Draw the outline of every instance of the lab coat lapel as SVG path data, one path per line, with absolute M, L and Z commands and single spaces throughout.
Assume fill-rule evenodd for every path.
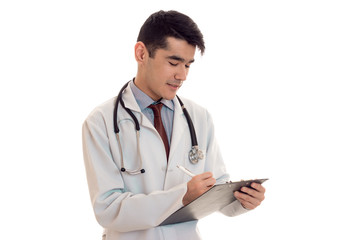
M 123 100 L 126 107 L 133 111 L 137 112 L 141 112 L 140 108 L 137 103 L 135 98 L 131 90 L 130 84 L 128 84 L 128 85 L 124 91 L 123 94 Z
M 172 135 L 171 141 L 169 158 L 169 162 L 174 154 L 176 154 L 176 149 L 178 149 L 182 139 L 184 138 L 185 131 L 187 131 L 187 124 L 185 116 L 183 113 L 181 106 L 177 98 L 174 98 L 174 117 Z
M 141 110 L 136 100 L 132 91 L 131 90 L 130 83 L 125 90 L 123 94 L 123 99 L 126 107 L 133 111 L 139 122 L 142 127 L 152 128 L 155 129 L 151 122 L 141 113 Z

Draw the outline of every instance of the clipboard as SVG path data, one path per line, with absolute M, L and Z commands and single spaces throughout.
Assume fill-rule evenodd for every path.
M 184 206 L 175 212 L 162 222 L 160 225 L 161 226 L 189 221 L 197 220 L 209 215 L 214 212 L 218 211 L 224 207 L 231 203 L 236 199 L 233 195 L 234 192 L 240 190 L 241 187 L 249 187 L 253 182 L 262 184 L 264 182 L 269 179 L 255 179 L 253 180 L 244 180 L 236 182 L 232 182 L 216 185 L 215 185 L 186 206 Z

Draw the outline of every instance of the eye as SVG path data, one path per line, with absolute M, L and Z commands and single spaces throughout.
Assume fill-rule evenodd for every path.
M 186 68 L 190 68 L 190 65 L 185 65 Z
M 177 66 L 179 64 L 170 62 L 168 63 L 172 66 Z

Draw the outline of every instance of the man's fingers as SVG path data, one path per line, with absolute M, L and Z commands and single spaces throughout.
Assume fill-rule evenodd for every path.
M 246 209 L 253 209 L 255 208 L 261 204 L 261 201 L 247 194 L 238 192 L 235 192 L 234 195 L 241 203 Z
M 210 172 L 204 172 L 204 173 L 197 175 L 193 178 L 196 178 L 198 180 L 205 180 L 209 178 L 212 178 L 213 174 Z
M 265 189 L 261 184 L 257 183 L 252 183 L 251 186 L 253 188 L 259 192 L 261 193 L 265 193 L 266 190 Z
M 251 183 L 251 188 L 247 187 L 243 187 L 242 186 L 241 191 L 236 191 L 234 194 L 235 198 L 239 200 L 243 207 L 250 210 L 254 209 L 260 205 L 261 203 L 265 198 L 265 189 L 261 184 L 255 183 Z
M 251 185 L 252 188 L 244 187 L 241 188 L 241 191 L 248 194 L 249 195 L 261 201 L 263 201 L 265 199 L 264 192 L 265 194 L 265 189 L 261 184 L 253 183 Z
M 206 179 L 204 183 L 206 184 L 204 185 L 208 188 L 210 188 L 216 183 L 216 179 L 214 178 L 210 178 Z
M 260 204 L 262 200 L 259 199 L 252 196 L 248 194 L 239 192 L 235 192 L 234 195 L 237 199 L 246 201 L 251 203 L 252 204 L 257 206 L 260 205 Z
M 216 183 L 216 179 L 215 179 L 211 176 L 213 176 L 211 172 L 206 172 L 195 176 L 188 182 L 187 187 L 187 192 L 184 197 L 183 200 L 183 204 L 185 205 L 187 204 L 208 190 Z
M 257 199 L 261 201 L 264 200 L 264 194 L 259 192 L 256 190 L 250 188 L 245 187 L 241 188 L 241 190 L 243 193 L 247 193 L 244 195 L 247 195 L 253 198 Z
M 207 172 L 194 176 L 192 180 L 197 183 L 198 188 L 205 190 L 209 190 L 207 189 L 211 187 L 216 183 L 216 179 L 213 178 L 213 174 L 210 172 Z

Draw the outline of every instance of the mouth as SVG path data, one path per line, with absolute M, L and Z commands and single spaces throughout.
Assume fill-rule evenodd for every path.
M 175 90 L 179 89 L 180 88 L 182 84 L 180 83 L 181 84 L 173 83 L 167 83 L 168 86 L 171 86 L 169 87 Z

